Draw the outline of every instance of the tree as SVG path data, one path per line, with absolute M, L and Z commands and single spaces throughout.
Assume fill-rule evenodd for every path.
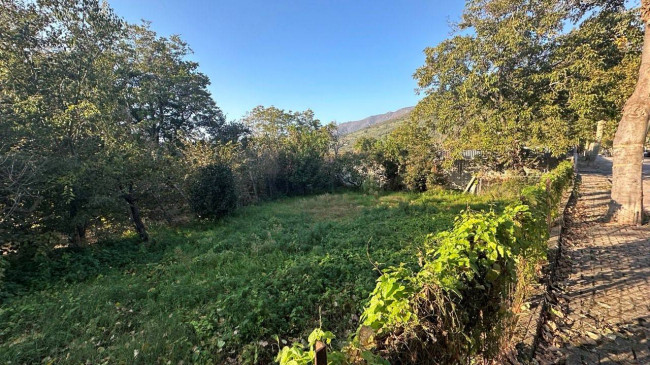
M 246 142 L 246 152 L 248 156 L 248 165 L 254 190 L 260 194 L 264 191 L 266 196 L 273 197 L 279 194 L 292 195 L 310 193 L 323 190 L 331 186 L 332 175 L 327 170 L 327 156 L 332 145 L 335 127 L 332 123 L 324 125 L 315 117 L 313 111 L 309 110 L 298 112 L 287 111 L 273 107 L 258 106 L 249 112 L 243 120 L 244 124 L 250 128 L 251 133 Z
M 431 125 L 437 132 L 447 136 L 444 147 L 451 152 L 452 157 L 459 157 L 464 149 L 478 149 L 483 151 L 483 155 L 492 157 L 490 162 L 494 167 L 521 168 L 523 148 L 551 148 L 557 154 L 565 152 L 568 146 L 563 135 L 563 129 L 552 129 L 543 134 L 537 133 L 543 121 L 538 116 L 540 100 L 543 95 L 540 91 L 548 88 L 548 81 L 537 76 L 551 67 L 548 57 L 553 46 L 552 35 L 560 32 L 565 11 L 555 2 L 543 0 L 515 1 L 489 0 L 468 0 L 459 25 L 460 33 L 434 47 L 425 49 L 426 61 L 414 74 L 420 88 L 426 95 L 417 105 L 414 114 L 415 118 Z
M 618 118 L 624 101 L 631 91 L 631 70 L 637 67 L 641 36 L 638 22 L 619 0 L 559 0 L 553 1 L 531 0 L 469 0 L 458 27 L 462 32 L 436 46 L 425 50 L 426 62 L 414 75 L 426 96 L 416 105 L 415 116 L 446 137 L 443 147 L 451 152 L 452 159 L 465 149 L 480 149 L 490 168 L 521 168 L 524 163 L 524 148 L 548 152 L 559 157 L 576 144 L 585 145 L 594 138 L 598 120 L 613 121 Z
M 246 131 L 241 124 L 228 124 L 207 89 L 210 80 L 198 71 L 198 64 L 187 60 L 190 48 L 177 36 L 167 38 L 159 37 L 145 26 L 126 25 L 105 3 L 98 0 L 64 0 L 0 1 L 0 157 L 0 211 L 2 215 L 0 230 L 21 231 L 27 234 L 53 232 L 67 236 L 72 245 L 80 245 L 86 240 L 88 228 L 100 226 L 106 221 L 125 223 L 127 216 L 142 240 L 148 240 L 144 217 L 168 216 L 173 207 L 187 207 L 186 182 L 192 173 L 187 167 L 186 147 L 200 141 L 214 145 L 236 140 Z
M 563 130 L 563 145 L 574 144 L 584 146 L 595 140 L 596 129 L 598 121 L 603 121 L 607 124 L 616 125 L 620 116 L 625 100 L 633 92 L 635 72 L 638 67 L 643 34 L 636 12 L 612 8 L 593 12 L 572 30 L 557 37 L 555 46 L 549 58 L 553 67 L 539 77 L 548 79 L 548 87 L 541 101 L 540 116 L 546 122 L 540 125 L 542 135 L 553 129 Z M 613 134 L 607 133 L 605 140 L 612 138 Z
M 11 2 L 3 1 L 1 14 L 0 75 L 2 131 L 5 148 L 1 153 L 9 153 L 18 160 L 30 160 L 38 167 L 31 191 L 43 202 L 33 214 L 42 218 L 34 228 L 56 230 L 67 234 L 73 244 L 79 244 L 84 238 L 89 223 L 97 218 L 103 202 L 110 200 L 115 190 L 108 188 L 111 175 L 98 172 L 98 166 L 107 166 L 97 162 L 105 155 L 105 151 L 127 135 L 115 127 L 119 112 L 117 100 L 113 96 L 116 90 L 114 86 L 115 47 L 122 34 L 122 22 L 109 9 L 97 1 L 67 0 L 68 1 Z
M 128 91 L 125 95 L 134 127 L 156 145 L 174 143 L 183 138 L 195 139 L 204 138 L 218 138 L 225 123 L 225 118 L 207 90 L 210 81 L 208 77 L 198 71 L 198 63 L 186 60 L 187 56 L 192 52 L 188 45 L 175 34 L 167 38 L 159 36 L 149 29 L 149 22 L 139 26 L 128 26 L 128 38 L 123 39 L 122 54 L 125 64 L 121 70 L 122 81 Z
M 618 126 L 613 145 L 613 183 L 611 195 L 613 208 L 616 214 L 616 218 L 620 223 L 633 224 L 641 224 L 643 220 L 643 181 L 642 174 L 644 145 L 646 138 L 650 113 L 650 32 L 648 28 L 650 24 L 650 1 L 642 0 L 641 13 L 644 29 L 643 47 L 637 83 L 633 93 L 627 101 L 623 110 L 623 114 Z
M 399 151 L 396 153 L 399 164 L 399 169 L 404 184 L 407 189 L 415 191 L 424 191 L 440 185 L 444 182 L 443 165 L 442 167 L 443 159 L 441 144 L 441 138 L 424 123 L 421 123 L 415 120 L 408 120 L 391 133 L 387 138 L 390 145 L 394 145 L 393 149 Z
M 407 119 L 398 127 L 389 134 L 379 139 L 364 137 L 357 139 L 355 143 L 355 153 L 359 156 L 361 161 L 356 164 L 357 169 L 363 171 L 367 180 L 375 180 L 370 184 L 378 187 L 393 190 L 406 189 L 416 191 L 424 191 L 443 183 L 443 173 L 440 137 L 427 124 L 411 119 Z

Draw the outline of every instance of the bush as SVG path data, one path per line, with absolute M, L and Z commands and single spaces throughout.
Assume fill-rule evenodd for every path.
M 198 172 L 189 190 L 190 195 L 189 197 L 191 209 L 200 217 L 213 218 L 219 218 L 229 213 L 235 209 L 237 205 L 237 197 L 234 177 L 231 168 L 224 164 L 214 164 L 201 168 Z
M 433 359 L 441 363 L 471 363 L 480 358 L 492 360 L 498 357 L 513 321 L 515 304 L 522 298 L 546 252 L 548 236 L 548 223 L 555 213 L 564 192 L 573 180 L 573 164 L 567 161 L 562 163 L 554 170 L 544 175 L 539 183 L 522 190 L 520 201 L 507 206 L 503 213 L 466 211 L 457 217 L 452 230 L 429 236 L 420 257 L 421 269 L 416 272 L 400 267 L 386 270 L 379 279 L 361 318 L 362 322 L 353 340 L 337 355 L 345 359 L 340 363 L 381 363 L 380 359 L 367 360 L 377 354 L 393 363 L 418 363 Z M 280 364 L 290 364 L 279 357 Z
M 2 254 L 0 254 L 0 300 L 1 300 L 3 292 L 4 287 L 5 273 L 5 272 L 9 265 L 7 261 L 3 258 Z

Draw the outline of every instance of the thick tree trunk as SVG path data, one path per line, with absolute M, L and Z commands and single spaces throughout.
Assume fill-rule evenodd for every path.
M 645 32 L 641 63 L 638 80 L 634 92 L 625 105 L 622 118 L 617 129 L 613 145 L 613 168 L 612 207 L 617 221 L 624 224 L 641 224 L 643 220 L 643 190 L 642 177 L 643 151 L 650 115 L 650 32 L 648 28 L 648 19 L 644 16 Z M 643 7 L 647 8 L 650 0 L 643 0 Z
M 128 193 L 123 195 L 124 199 L 128 203 L 132 220 L 136 231 L 140 237 L 143 242 L 148 241 L 148 234 L 145 226 L 142 220 L 138 206 L 136 205 L 136 201 L 133 195 L 133 189 L 131 184 L 128 189 Z

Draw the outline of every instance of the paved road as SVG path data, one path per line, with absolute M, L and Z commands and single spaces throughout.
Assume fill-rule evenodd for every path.
M 611 185 L 611 159 L 600 158 L 591 164 L 580 166 L 581 182 L 579 198 L 571 214 L 572 222 L 568 229 L 559 270 L 560 279 L 556 293 L 559 302 L 556 308 L 563 314 L 557 315 L 552 319 L 553 335 L 552 343 L 545 346 L 537 358 L 542 363 L 553 362 L 571 364 L 650 364 L 650 226 L 632 227 L 606 222 Z M 644 166 L 646 199 L 645 206 L 650 208 L 650 158 Z

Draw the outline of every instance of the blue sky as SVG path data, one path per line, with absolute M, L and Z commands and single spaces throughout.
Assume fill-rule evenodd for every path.
M 457 0 L 442 1 L 426 0 L 274 0 L 108 0 L 117 13 L 131 23 L 144 19 L 152 22 L 152 29 L 161 35 L 180 34 L 193 50 L 192 59 L 199 62 L 201 71 L 209 76 L 212 82 L 210 89 L 217 103 L 230 120 L 238 119 L 255 106 L 262 105 L 294 110 L 312 109 L 323 122 L 355 120 L 416 104 L 419 97 L 415 92 L 416 84 L 411 75 L 424 61 L 423 48 L 437 44 L 450 34 L 450 22 L 458 20 L 464 2 Z

